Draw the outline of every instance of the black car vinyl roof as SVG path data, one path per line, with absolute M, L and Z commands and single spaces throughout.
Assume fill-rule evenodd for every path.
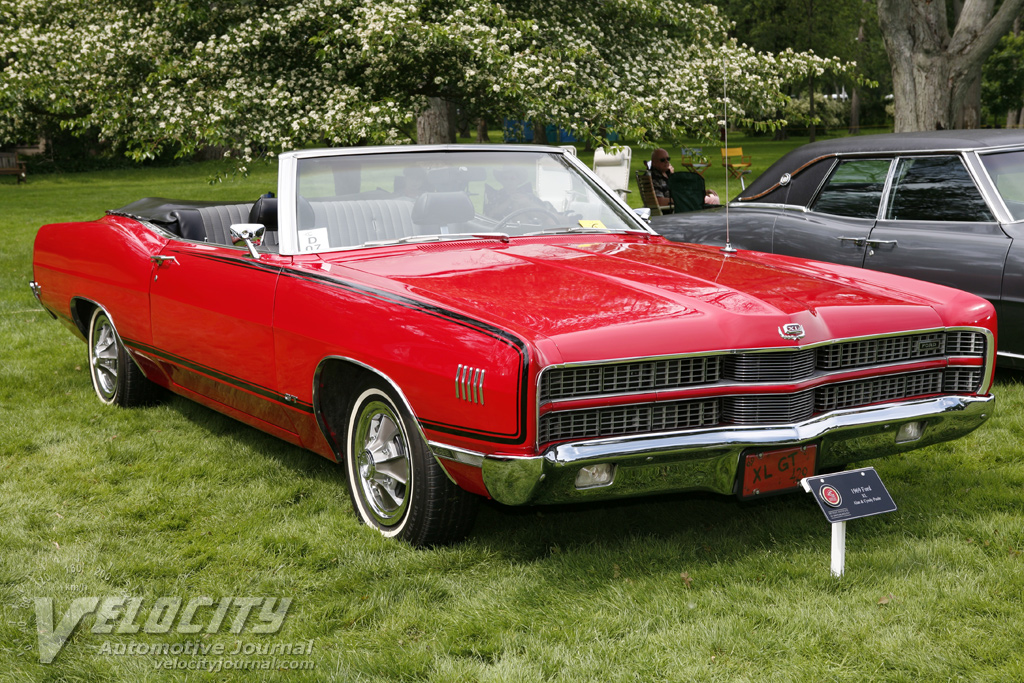
M 1019 145 L 1024 146 L 1024 130 L 1012 129 L 971 129 L 853 136 L 819 141 L 801 146 L 784 155 L 756 179 L 737 197 L 738 201 L 751 201 L 764 197 L 778 187 L 780 178 L 787 173 L 794 177 L 814 162 L 826 158 L 842 155 L 898 154 L 934 152 L 953 152 Z

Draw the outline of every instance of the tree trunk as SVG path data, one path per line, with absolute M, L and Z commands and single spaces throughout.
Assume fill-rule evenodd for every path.
M 970 82 L 966 89 L 964 100 L 955 113 L 954 127 L 958 129 L 976 129 L 981 127 L 981 64 L 972 70 L 976 72 L 969 77 Z
M 456 142 L 456 127 L 455 106 L 450 102 L 440 98 L 429 97 L 428 102 L 428 108 L 421 112 L 417 118 L 417 144 L 448 144 Z
M 850 122 L 849 133 L 852 135 L 859 134 L 860 97 L 858 88 L 854 85 L 851 90 L 850 107 Z M 864 45 L 866 40 L 865 31 L 865 25 L 866 21 L 862 16 L 856 38 L 858 61 L 864 62 Z
M 860 133 L 859 127 L 860 101 L 859 90 L 854 86 L 851 91 L 850 104 L 849 134 L 855 135 Z
M 814 121 L 816 113 L 815 102 L 814 77 L 813 72 L 809 77 L 808 85 L 809 101 L 809 111 L 808 109 L 809 123 L 808 130 L 809 142 L 815 142 L 816 128 Z
M 1005 126 L 1007 128 L 1013 128 L 1017 127 L 1017 122 L 1018 118 L 1019 110 L 1011 110 L 1007 112 Z
M 533 129 L 534 133 L 533 140 L 534 144 L 544 145 L 548 144 L 546 125 L 539 117 L 534 117 L 533 122 Z
M 949 33 L 945 2 L 930 0 L 877 0 L 880 27 L 892 67 L 896 132 L 947 129 L 965 119 L 960 115 L 983 62 L 995 47 L 1000 37 L 1008 31 L 1024 4 L 1024 0 L 1003 0 L 998 12 L 993 13 L 994 0 L 966 0 L 953 33 Z

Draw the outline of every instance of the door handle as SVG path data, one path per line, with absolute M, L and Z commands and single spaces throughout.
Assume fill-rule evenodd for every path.
M 158 255 L 150 256 L 150 260 L 155 263 L 158 268 L 166 262 L 172 262 L 178 264 L 177 259 L 173 256 Z
M 898 246 L 898 240 L 873 240 L 869 239 L 865 241 L 869 245 L 873 247 L 878 247 L 884 245 Z
M 842 242 L 853 242 L 857 246 L 864 246 L 867 241 L 865 238 L 857 237 L 841 236 L 836 239 Z

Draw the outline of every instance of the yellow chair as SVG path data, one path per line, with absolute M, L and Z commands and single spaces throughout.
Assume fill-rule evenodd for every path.
M 732 148 L 721 148 L 722 165 L 727 168 L 731 177 L 740 179 L 742 188 L 745 190 L 745 185 L 744 176 L 752 172 L 752 161 L 750 156 L 743 154 L 742 146 Z
M 703 148 L 696 148 L 682 147 L 681 154 L 680 167 L 686 170 L 697 174 L 703 176 L 705 171 L 710 165 L 708 158 L 703 153 Z

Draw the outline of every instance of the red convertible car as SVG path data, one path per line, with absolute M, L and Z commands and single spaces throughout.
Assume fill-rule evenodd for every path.
M 457 146 L 301 150 L 280 155 L 277 195 L 227 205 L 147 197 L 93 221 L 42 226 L 35 241 L 33 290 L 44 308 L 87 343 L 92 383 L 101 402 L 122 406 L 144 404 L 165 388 L 342 464 L 359 520 L 416 546 L 450 542 L 468 534 L 480 496 L 513 505 L 593 500 L 697 489 L 750 498 L 797 489 L 802 477 L 960 437 L 981 425 L 991 413 L 996 321 L 991 303 L 965 292 L 883 273 L 781 256 L 673 243 L 656 234 L 578 160 L 554 147 Z

